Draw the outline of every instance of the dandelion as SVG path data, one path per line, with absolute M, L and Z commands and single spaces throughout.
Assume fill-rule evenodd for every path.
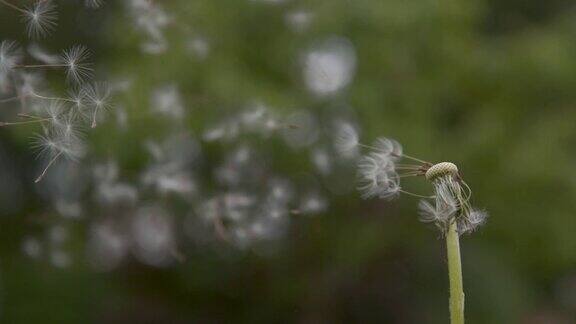
M 459 241 L 459 236 L 466 233 L 471 233 L 484 223 L 488 214 L 471 206 L 471 189 L 461 177 L 456 164 L 449 162 L 443 162 L 434 164 L 405 154 L 401 144 L 393 139 L 379 138 L 373 145 L 369 146 L 358 143 L 357 146 L 369 149 L 369 153 L 360 158 L 358 165 L 359 184 L 358 188 L 364 198 L 370 198 L 374 197 L 387 199 L 394 198 L 403 193 L 414 196 L 424 198 L 419 204 L 419 218 L 422 222 L 434 224 L 441 232 L 446 241 L 450 287 L 450 314 L 452 324 L 464 323 L 464 299 Z M 434 190 L 434 196 L 425 196 L 405 191 L 401 185 L 401 179 L 408 177 L 424 177 L 431 182 Z M 410 163 L 400 163 L 402 159 L 410 160 Z M 350 133 L 345 133 L 344 139 L 351 137 Z M 350 140 L 343 143 L 351 143 Z

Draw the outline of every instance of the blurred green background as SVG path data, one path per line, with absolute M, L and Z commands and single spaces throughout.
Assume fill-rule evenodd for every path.
M 148 110 L 150 93 L 159 84 L 176 83 L 186 103 L 185 127 L 198 135 L 206 125 L 256 99 L 287 115 L 300 108 L 314 112 L 320 120 L 343 109 L 360 126 L 363 143 L 382 135 L 399 139 L 407 153 L 433 161 L 455 161 L 474 192 L 474 203 L 491 213 L 487 224 L 476 233 L 461 238 L 467 323 L 576 323 L 576 153 L 576 9 L 568 1 L 344 0 L 323 1 L 177 0 L 160 2 L 172 21 L 164 28 L 168 49 L 157 55 L 141 52 L 142 34 L 136 31 L 125 2 L 109 1 L 98 11 L 87 11 L 71 1 L 59 1 L 59 27 L 43 45 L 54 52 L 80 42 L 93 51 L 99 79 L 131 78 L 132 88 L 115 98 L 115 106 L 127 110 L 129 127 L 121 129 L 110 121 L 89 133 L 90 160 L 115 159 L 125 179 L 134 180 L 147 162 L 142 146 L 145 140 L 166 134 L 175 123 Z M 333 190 L 331 182 L 319 180 L 331 205 L 323 214 L 311 217 L 292 216 L 290 227 L 275 253 L 263 254 L 222 244 L 217 247 L 182 243 L 186 261 L 164 268 L 150 267 L 130 258 L 110 272 L 94 272 L 86 262 L 86 223 L 111 211 L 90 204 L 85 218 L 78 220 L 61 219 L 32 182 L 36 162 L 29 146 L 29 129 L 1 129 L 0 138 L 1 163 L 5 171 L 1 197 L 0 242 L 0 318 L 3 323 L 448 323 L 448 294 L 444 245 L 438 233 L 417 221 L 416 200 L 405 196 L 391 202 L 360 199 L 352 180 L 347 190 Z M 301 54 L 314 45 L 334 35 L 348 40 L 355 50 L 356 66 L 351 84 L 336 95 L 326 97 L 311 95 L 302 80 Z M 46 260 L 28 258 L 22 251 L 22 240 L 31 235 L 42 236 L 53 224 L 66 224 L 71 237 L 66 244 L 72 261 L 66 268 L 55 267 Z M 268 164 L 291 179 L 312 173 L 308 153 L 289 149 L 277 139 L 251 139 L 255 146 L 269 152 Z M 20 19 L 0 6 L 0 39 L 26 40 Z M 186 39 L 201 35 L 211 48 L 205 58 L 197 59 L 186 48 Z M 204 148 L 204 172 L 217 162 L 228 147 L 210 144 Z M 304 31 L 290 28 L 286 15 L 303 10 L 312 17 Z M 429 190 L 425 181 L 411 180 L 406 185 L 418 192 Z M 188 212 L 190 206 L 182 204 L 173 209 L 177 220 Z M 54 80 L 53 88 L 64 87 L 60 80 Z

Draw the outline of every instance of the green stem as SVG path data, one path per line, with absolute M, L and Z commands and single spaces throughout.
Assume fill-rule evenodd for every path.
M 450 305 L 450 314 L 451 324 L 464 324 L 464 296 L 462 276 L 461 259 L 460 254 L 459 235 L 457 231 L 457 225 L 454 221 L 449 228 L 446 237 L 446 241 L 448 264 L 450 295 L 449 301 Z

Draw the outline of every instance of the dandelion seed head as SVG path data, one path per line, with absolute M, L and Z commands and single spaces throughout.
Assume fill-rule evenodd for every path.
M 29 37 L 34 38 L 42 38 L 46 36 L 56 28 L 58 17 L 55 4 L 50 0 L 39 0 L 33 5 L 26 8 L 23 15 L 23 19 L 26 25 L 26 31 Z
M 425 175 L 427 179 L 432 181 L 433 180 L 440 176 L 446 175 L 448 174 L 457 175 L 458 173 L 458 169 L 456 165 L 450 162 L 442 162 L 434 165 L 428 169 Z
M 426 173 L 426 178 L 431 181 L 434 189 L 434 204 L 427 201 L 421 201 L 419 206 L 420 212 L 420 220 L 424 222 L 433 223 L 438 227 L 443 234 L 447 232 L 451 224 L 456 223 L 458 234 L 471 233 L 477 229 L 484 223 L 487 216 L 486 212 L 473 208 L 470 203 L 471 192 L 469 188 L 461 178 L 458 172 L 456 165 L 450 162 L 440 162 L 429 167 Z

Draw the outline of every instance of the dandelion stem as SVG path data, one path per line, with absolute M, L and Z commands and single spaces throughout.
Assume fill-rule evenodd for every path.
M 96 106 L 93 116 L 92 125 L 91 123 L 91 128 L 95 128 L 97 125 L 97 115 L 99 107 L 100 106 Z
M 434 196 L 427 196 L 416 194 L 403 190 L 399 190 L 399 192 L 412 196 L 419 198 L 424 198 L 428 199 L 430 198 L 434 198 Z
M 414 157 L 404 154 L 402 154 L 401 157 L 402 157 L 419 162 L 423 163 L 424 164 L 431 164 L 431 163 Z M 398 155 L 393 153 L 393 155 L 398 156 Z
M 10 3 L 6 1 L 2 0 L 0 0 L 0 4 L 1 3 L 13 9 L 25 14 L 26 12 L 26 11 L 17 6 Z
M 397 176 L 400 178 L 411 177 L 423 175 L 423 173 L 419 172 L 408 172 L 410 173 L 400 174 Z
M 423 169 L 419 166 L 414 166 L 416 167 L 410 166 L 396 166 L 395 169 L 402 170 L 420 170 Z
M 63 101 L 71 102 L 75 103 L 76 101 L 73 100 L 68 98 L 54 97 L 49 97 L 40 95 L 36 93 L 32 92 L 31 94 L 36 97 L 40 99 L 50 100 Z
M 61 151 L 53 157 L 46 166 L 41 174 L 36 178 L 35 183 L 37 183 L 41 181 L 45 175 L 47 171 L 51 166 L 60 156 L 63 152 L 64 151 Z
M 39 119 L 30 120 L 26 121 L 10 122 L 0 122 L 0 127 L 4 126 L 17 125 L 30 124 L 37 123 L 50 120 L 53 118 L 41 118 Z
M 1 99 L 0 98 L 0 103 L 8 102 L 13 101 L 15 101 L 21 99 L 21 97 L 20 96 L 16 96 L 14 97 L 7 98 Z
M 400 155 L 392 152 L 392 153 L 389 154 L 396 157 L 404 157 L 404 158 L 419 162 L 427 165 L 431 165 L 433 163 L 419 159 L 415 157 L 410 156 L 405 154 L 404 153 Z M 378 148 L 377 148 L 373 146 L 360 143 L 358 143 L 358 146 L 363 147 L 369 149 L 378 151 Z
M 32 65 L 17 65 L 13 67 L 18 68 L 38 68 L 55 67 L 66 67 L 70 65 L 64 64 L 34 64 Z
M 449 304 L 451 324 L 464 324 L 464 296 L 462 276 L 461 261 L 459 239 L 459 235 L 457 231 L 457 224 L 454 220 L 450 225 L 446 237 L 446 243 L 448 263 L 449 287 L 450 293 Z
M 17 116 L 19 117 L 32 119 L 36 120 L 41 119 L 45 119 L 42 117 L 40 117 L 28 114 L 22 113 L 18 113 Z

